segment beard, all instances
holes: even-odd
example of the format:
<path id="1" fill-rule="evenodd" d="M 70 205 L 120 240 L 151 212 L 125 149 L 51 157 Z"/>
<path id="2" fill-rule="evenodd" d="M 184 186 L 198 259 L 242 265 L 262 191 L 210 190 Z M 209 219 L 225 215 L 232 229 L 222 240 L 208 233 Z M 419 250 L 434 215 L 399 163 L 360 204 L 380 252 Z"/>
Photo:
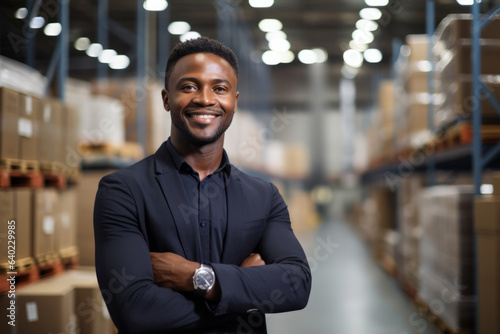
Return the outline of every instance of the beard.
<path id="1" fill-rule="evenodd" d="M 172 116 L 172 123 L 179 131 L 189 143 L 196 147 L 200 147 L 217 142 L 223 135 L 228 128 L 232 121 L 232 117 L 222 121 L 212 133 L 207 136 L 199 136 L 192 132 L 190 128 L 182 118 L 178 116 Z M 218 116 L 223 118 L 225 116 L 225 112 L 222 116 Z"/>

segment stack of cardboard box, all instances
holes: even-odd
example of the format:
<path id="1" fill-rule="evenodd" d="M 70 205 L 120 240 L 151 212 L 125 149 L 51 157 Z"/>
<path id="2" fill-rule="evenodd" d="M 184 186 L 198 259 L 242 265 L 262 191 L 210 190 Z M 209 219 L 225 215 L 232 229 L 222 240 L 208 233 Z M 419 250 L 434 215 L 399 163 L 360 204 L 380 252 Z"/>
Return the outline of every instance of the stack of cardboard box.
<path id="1" fill-rule="evenodd" d="M 478 285 L 479 289 L 478 293 L 479 301 L 479 331 L 481 334 L 486 333 L 500 333 L 500 318 L 497 311 L 500 310 L 500 209 L 500 174 L 493 175 L 493 196 L 482 197 L 475 199 L 475 228 L 477 236 L 478 262 Z"/>
<path id="2" fill-rule="evenodd" d="M 420 277 L 419 296 L 442 321 L 449 330 L 457 331 L 472 329 L 475 325 L 476 290 L 475 279 L 475 247 L 473 229 L 473 186 L 438 186 L 422 190 L 420 198 L 419 217 L 422 230 L 422 236 L 420 242 Z"/>
<path id="3" fill-rule="evenodd" d="M 443 94 L 444 99 L 435 111 L 435 123 L 437 128 L 445 126 L 461 117 L 469 118 L 473 110 L 474 96 L 472 89 L 472 58 L 471 53 L 472 17 L 468 14 L 455 14 L 447 16 L 441 23 L 436 31 L 436 42 L 433 49 L 436 59 L 436 77 L 440 83 L 439 88 Z M 496 98 L 500 100 L 500 86 L 498 78 L 500 74 L 500 64 L 497 60 L 500 49 L 500 19 L 494 19 L 483 29 L 480 42 L 482 55 L 481 60 L 482 65 L 481 72 L 483 81 L 490 89 Z M 489 103 L 483 103 L 482 117 L 498 117 L 498 115 Z"/>

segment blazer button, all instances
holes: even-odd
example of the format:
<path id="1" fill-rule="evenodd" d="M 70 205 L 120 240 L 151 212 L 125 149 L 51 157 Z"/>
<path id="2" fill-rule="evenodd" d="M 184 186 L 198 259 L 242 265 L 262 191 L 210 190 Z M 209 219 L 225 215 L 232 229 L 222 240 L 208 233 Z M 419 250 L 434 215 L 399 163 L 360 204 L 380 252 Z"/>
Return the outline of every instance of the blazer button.
<path id="1" fill-rule="evenodd" d="M 205 227 L 206 226 L 206 222 L 205 221 L 201 221 L 200 225 L 201 227 Z"/>

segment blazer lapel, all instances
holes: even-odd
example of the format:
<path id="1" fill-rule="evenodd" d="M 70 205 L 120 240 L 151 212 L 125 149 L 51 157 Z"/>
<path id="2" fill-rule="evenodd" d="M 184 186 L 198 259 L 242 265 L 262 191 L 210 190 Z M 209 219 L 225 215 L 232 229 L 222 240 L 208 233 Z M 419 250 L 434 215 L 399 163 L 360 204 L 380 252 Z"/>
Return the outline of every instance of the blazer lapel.
<path id="1" fill-rule="evenodd" d="M 165 143 L 156 154 L 156 165 L 157 173 L 156 178 L 164 196 L 174 220 L 180 242 L 184 251 L 186 259 L 199 262 L 202 260 L 201 245 L 199 233 L 196 219 L 197 209 L 193 206 L 192 201 L 189 201 L 179 176 L 168 153 Z M 169 218 L 165 216 L 165 221 Z"/>
<path id="2" fill-rule="evenodd" d="M 243 189 L 239 175 L 240 171 L 232 166 L 231 175 L 227 187 L 227 201 L 228 215 L 227 213 L 228 220 L 221 261 L 228 264 L 239 264 L 240 259 L 240 255 L 238 251 L 239 247 L 243 241 L 243 222 L 242 217 L 245 217 L 244 198 L 244 194 Z"/>

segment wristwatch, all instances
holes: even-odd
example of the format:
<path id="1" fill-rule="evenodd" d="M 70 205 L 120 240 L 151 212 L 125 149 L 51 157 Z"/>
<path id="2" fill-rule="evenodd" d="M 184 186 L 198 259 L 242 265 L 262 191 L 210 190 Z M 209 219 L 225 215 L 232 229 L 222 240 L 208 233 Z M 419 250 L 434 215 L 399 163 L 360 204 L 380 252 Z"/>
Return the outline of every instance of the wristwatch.
<path id="1" fill-rule="evenodd" d="M 200 268 L 196 269 L 193 279 L 194 290 L 195 294 L 203 298 L 211 288 L 212 289 L 215 283 L 215 274 L 211 266 L 202 263 Z"/>

